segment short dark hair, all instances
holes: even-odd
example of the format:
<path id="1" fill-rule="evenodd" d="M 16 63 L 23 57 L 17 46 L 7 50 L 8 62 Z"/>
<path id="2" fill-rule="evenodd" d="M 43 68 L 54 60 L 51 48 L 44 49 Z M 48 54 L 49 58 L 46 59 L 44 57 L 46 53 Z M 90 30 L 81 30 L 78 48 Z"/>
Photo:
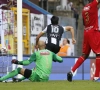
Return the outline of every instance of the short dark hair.
<path id="1" fill-rule="evenodd" d="M 52 25 L 58 25 L 59 19 L 57 16 L 52 16 L 51 21 Z"/>

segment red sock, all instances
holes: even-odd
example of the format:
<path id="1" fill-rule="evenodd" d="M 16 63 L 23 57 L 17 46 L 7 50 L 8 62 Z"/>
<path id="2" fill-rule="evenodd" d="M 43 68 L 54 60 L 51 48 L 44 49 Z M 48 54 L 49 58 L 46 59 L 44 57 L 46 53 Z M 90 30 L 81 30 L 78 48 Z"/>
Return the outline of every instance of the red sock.
<path id="1" fill-rule="evenodd" d="M 98 57 L 96 57 L 96 66 L 95 77 L 99 77 L 100 71 L 100 56 Z"/>
<path id="2" fill-rule="evenodd" d="M 72 69 L 73 73 L 84 61 L 84 59 L 81 55 L 81 57 L 79 57 L 76 63 L 73 67 Z"/>

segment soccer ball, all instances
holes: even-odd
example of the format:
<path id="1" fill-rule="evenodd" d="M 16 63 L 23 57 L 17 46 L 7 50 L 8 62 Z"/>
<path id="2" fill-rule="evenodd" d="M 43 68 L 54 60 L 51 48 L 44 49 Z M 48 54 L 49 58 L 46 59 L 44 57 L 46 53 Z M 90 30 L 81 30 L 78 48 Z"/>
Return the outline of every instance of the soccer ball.
<path id="1" fill-rule="evenodd" d="M 7 52 L 7 48 L 6 47 L 2 47 L 0 50 L 2 54 L 6 54 Z"/>

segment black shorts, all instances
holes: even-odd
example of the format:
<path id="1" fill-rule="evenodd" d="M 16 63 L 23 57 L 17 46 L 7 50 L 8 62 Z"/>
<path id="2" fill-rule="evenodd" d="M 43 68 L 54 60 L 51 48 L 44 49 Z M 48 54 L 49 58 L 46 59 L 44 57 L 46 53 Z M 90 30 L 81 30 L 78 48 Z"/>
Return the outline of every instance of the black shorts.
<path id="1" fill-rule="evenodd" d="M 25 78 L 29 78 L 31 76 L 32 72 L 32 70 L 26 69 L 25 68 L 24 76 Z"/>
<path id="2" fill-rule="evenodd" d="M 59 52 L 60 48 L 61 47 L 57 45 L 50 43 L 52 44 L 46 44 L 46 49 L 47 49 L 55 53 L 55 54 Z"/>

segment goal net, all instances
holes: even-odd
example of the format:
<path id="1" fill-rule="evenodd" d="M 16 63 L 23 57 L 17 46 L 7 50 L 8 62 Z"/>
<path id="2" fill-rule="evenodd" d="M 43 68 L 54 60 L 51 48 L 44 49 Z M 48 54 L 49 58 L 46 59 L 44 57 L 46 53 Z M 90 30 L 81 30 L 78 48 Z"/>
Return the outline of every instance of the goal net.
<path id="1" fill-rule="evenodd" d="M 11 62 L 12 58 L 16 58 L 16 56 L 15 56 L 17 53 L 17 43 L 15 43 L 15 40 L 16 32 L 15 32 L 17 28 L 16 27 L 17 21 L 15 21 L 15 18 L 13 10 L 9 9 L 16 5 L 15 1 L 14 3 L 13 0 L 7 0 L 7 4 L 1 4 L 0 11 L 0 76 L 3 76 L 11 71 L 15 69 L 16 65 L 12 65 Z"/>

